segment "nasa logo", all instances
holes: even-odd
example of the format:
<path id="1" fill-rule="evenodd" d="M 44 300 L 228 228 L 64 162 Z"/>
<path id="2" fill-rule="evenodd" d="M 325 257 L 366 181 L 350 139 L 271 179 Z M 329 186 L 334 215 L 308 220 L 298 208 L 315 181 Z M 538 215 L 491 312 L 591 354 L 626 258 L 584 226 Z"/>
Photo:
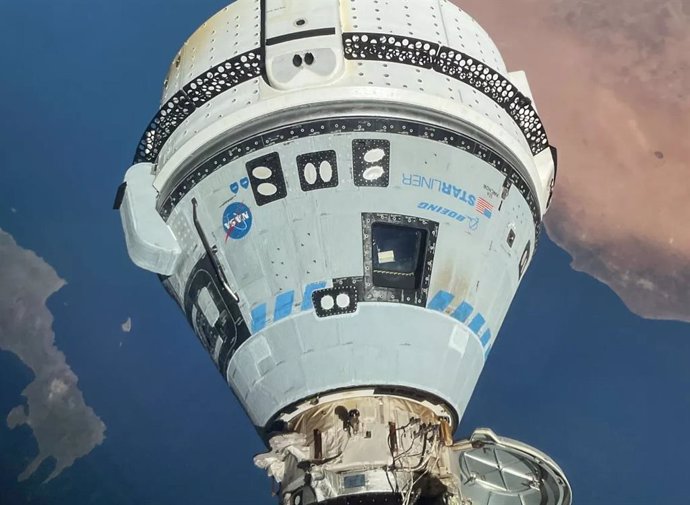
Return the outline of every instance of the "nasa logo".
<path id="1" fill-rule="evenodd" d="M 222 224 L 226 234 L 225 241 L 227 242 L 228 238 L 236 239 L 241 239 L 247 235 L 251 229 L 253 219 L 251 211 L 246 205 L 240 202 L 236 202 L 227 206 L 223 214 Z"/>

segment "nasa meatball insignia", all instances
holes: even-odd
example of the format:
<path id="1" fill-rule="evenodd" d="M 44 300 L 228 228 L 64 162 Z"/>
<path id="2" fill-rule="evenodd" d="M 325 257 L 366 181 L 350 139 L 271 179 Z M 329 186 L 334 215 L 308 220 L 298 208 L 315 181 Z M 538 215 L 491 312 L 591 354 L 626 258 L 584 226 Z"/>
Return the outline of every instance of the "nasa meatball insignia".
<path id="1" fill-rule="evenodd" d="M 253 219 L 251 211 L 246 205 L 240 202 L 235 202 L 227 206 L 223 214 L 222 223 L 226 233 L 225 240 L 227 243 L 228 237 L 235 240 L 244 238 L 248 234 L 251 229 Z"/>

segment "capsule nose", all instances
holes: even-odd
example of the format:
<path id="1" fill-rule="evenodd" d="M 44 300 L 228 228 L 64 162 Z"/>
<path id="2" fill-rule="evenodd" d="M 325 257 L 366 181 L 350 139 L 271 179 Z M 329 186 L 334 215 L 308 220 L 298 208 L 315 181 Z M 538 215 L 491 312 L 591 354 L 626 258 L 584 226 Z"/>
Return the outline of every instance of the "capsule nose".
<path id="1" fill-rule="evenodd" d="M 344 72 L 344 62 L 341 27 L 342 25 L 338 0 L 303 0 L 282 5 L 280 9 L 268 10 L 266 24 L 266 72 L 269 86 L 281 90 L 295 90 L 317 86 L 322 86 L 338 79 Z"/>

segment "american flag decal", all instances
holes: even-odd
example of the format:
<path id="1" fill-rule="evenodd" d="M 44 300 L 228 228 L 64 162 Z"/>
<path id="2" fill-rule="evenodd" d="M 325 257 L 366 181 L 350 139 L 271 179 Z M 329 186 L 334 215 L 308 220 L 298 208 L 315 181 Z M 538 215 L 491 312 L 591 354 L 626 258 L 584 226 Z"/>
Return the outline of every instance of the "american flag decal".
<path id="1" fill-rule="evenodd" d="M 475 205 L 475 209 L 481 214 L 488 218 L 491 218 L 493 209 L 493 205 L 482 197 L 478 197 Z"/>

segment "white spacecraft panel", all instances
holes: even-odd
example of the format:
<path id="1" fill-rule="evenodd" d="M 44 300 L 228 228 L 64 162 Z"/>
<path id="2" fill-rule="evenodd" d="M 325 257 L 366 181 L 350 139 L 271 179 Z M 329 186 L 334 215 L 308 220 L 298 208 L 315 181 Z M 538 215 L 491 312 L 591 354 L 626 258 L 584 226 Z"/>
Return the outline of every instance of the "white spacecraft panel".
<path id="1" fill-rule="evenodd" d="M 114 205 L 121 210 L 129 252 L 137 264 L 160 274 L 163 284 L 183 310 L 201 342 L 272 450 L 254 461 L 281 482 L 281 500 L 285 505 L 335 504 L 354 499 L 368 504 L 460 499 L 488 505 L 570 504 L 570 488 L 557 465 L 533 449 L 481 429 L 459 446 L 452 445 L 452 432 L 461 418 L 517 288 L 536 250 L 542 218 L 554 188 L 556 156 L 536 111 L 524 72 L 508 72 L 495 44 L 471 17 L 445 0 L 239 0 L 206 22 L 183 47 L 170 68 L 161 107 L 146 129 Z"/>
<path id="2" fill-rule="evenodd" d="M 192 229 L 192 198 L 197 201 L 198 222 L 211 243 L 218 245 L 218 258 L 241 301 L 238 307 L 253 336 L 233 342 L 228 356 L 227 378 L 255 423 L 263 427 L 281 408 L 320 392 L 355 386 L 395 386 L 430 392 L 462 413 L 530 256 L 521 264 L 523 252 L 534 247 L 536 207 L 531 209 L 517 186 L 504 191 L 505 174 L 487 162 L 489 154 L 496 164 L 501 154 L 465 135 L 417 122 L 384 117 L 345 117 L 312 121 L 281 129 L 291 138 L 263 148 L 264 140 L 244 140 L 254 148 L 245 156 L 240 147 L 219 149 L 220 163 L 202 181 L 193 183 L 162 207 L 171 209 L 167 222 L 173 230 Z M 419 299 L 389 299 L 366 284 L 372 259 L 371 226 L 363 216 L 404 225 L 399 216 L 409 216 L 428 228 L 433 261 L 423 292 L 408 292 Z M 337 287 L 349 282 L 359 300 L 340 315 L 317 317 L 312 298 L 315 291 Z M 170 285 L 182 287 L 186 278 L 194 278 L 205 249 L 198 246 L 185 248 L 189 255 Z M 380 251 L 382 264 L 395 259 L 391 251 Z M 178 292 L 185 304 L 199 304 L 188 293 Z M 223 164 L 223 153 L 236 151 L 237 156 Z"/>
<path id="3" fill-rule="evenodd" d="M 271 0 L 266 3 L 267 30 L 263 34 L 242 28 L 240 36 L 230 26 L 259 17 L 256 1 L 240 0 L 213 17 L 190 39 L 174 62 L 162 108 L 139 145 L 138 157 L 155 159 L 156 208 L 182 251 L 165 283 L 254 421 L 261 427 L 287 405 L 321 392 L 356 386 L 398 386 L 431 393 L 461 414 L 536 245 L 538 228 L 552 185 L 554 163 L 539 121 L 505 76 L 505 66 L 492 41 L 473 19 L 444 0 L 385 2 L 290 2 Z M 421 247 L 412 261 L 394 247 Z M 378 247 L 391 239 L 392 229 L 404 245 Z M 396 271 L 401 265 L 422 259 L 414 271 Z"/>
<path id="4" fill-rule="evenodd" d="M 172 154 L 207 126 L 257 102 L 259 98 L 259 80 L 261 51 L 261 15 L 260 2 L 253 0 L 236 0 L 204 23 L 185 43 L 174 58 L 165 81 L 161 103 L 161 111 L 152 121 L 147 132 L 149 140 L 139 147 L 139 157 L 154 151 L 158 152 L 157 167 L 164 166 Z"/>
<path id="5" fill-rule="evenodd" d="M 156 188 L 163 188 L 169 177 L 187 157 L 182 151 L 186 144 L 192 145 L 186 152 L 197 152 L 200 139 L 215 140 L 233 125 L 233 116 L 242 115 L 244 123 L 276 109 L 307 103 L 315 104 L 361 96 L 367 100 L 398 101 L 395 91 L 420 95 L 414 100 L 441 111 L 453 110 L 453 115 L 466 120 L 508 145 L 529 171 L 534 163 L 525 131 L 533 118 L 514 118 L 496 98 L 507 99 L 515 90 L 509 81 L 502 83 L 499 74 L 506 76 L 504 63 L 490 38 L 472 18 L 445 0 L 424 0 L 428 7 L 420 8 L 418 2 L 342 3 L 341 18 L 326 16 L 334 25 L 331 33 L 314 36 L 305 32 L 328 29 L 309 14 L 325 9 L 326 3 L 313 1 L 268 3 L 268 16 L 282 21 L 267 34 L 274 35 L 263 56 L 259 40 L 251 40 L 251 30 L 242 30 L 244 41 L 226 40 L 228 28 L 239 15 L 240 20 L 256 18 L 256 2 L 240 0 L 211 18 L 185 46 L 179 56 L 179 69 L 170 73 L 178 80 L 190 78 L 185 85 L 172 95 L 167 92 L 163 99 L 172 100 L 175 113 L 181 107 L 181 114 L 169 113 L 165 119 L 176 127 L 171 129 L 166 122 L 162 132 L 171 131 L 158 157 Z M 548 150 L 536 194 L 545 207 L 554 166 Z M 259 78 L 259 67 L 264 56 L 270 86 Z M 417 54 L 411 59 L 399 50 L 403 43 Z M 293 34 L 287 33 L 290 14 L 295 14 Z M 307 54 L 317 55 L 311 66 L 304 63 Z M 212 63 L 202 70 L 198 68 L 208 57 Z M 291 63 L 296 56 L 301 60 L 300 66 Z M 305 31 L 303 38 L 293 38 L 301 31 Z M 162 111 L 172 104 L 164 100 Z M 376 33 L 390 34 L 385 40 Z M 199 77 L 188 77 L 197 70 Z M 304 26 L 294 26 L 299 21 L 304 21 Z M 453 48 L 451 58 L 446 47 Z M 248 49 L 255 42 L 255 49 Z"/>
<path id="6" fill-rule="evenodd" d="M 225 118 L 231 117 L 238 112 L 256 104 L 259 100 L 260 78 L 252 78 L 230 89 L 227 93 L 207 102 L 191 114 L 180 127 L 175 130 L 161 149 L 158 160 L 157 169 L 163 168 L 173 155 L 180 151 L 180 148 L 193 139 L 201 132 L 215 121 L 221 121 Z M 155 181 L 160 185 L 160 180 Z"/>
<path id="7" fill-rule="evenodd" d="M 155 203 L 157 195 L 153 187 L 153 165 L 149 163 L 140 163 L 130 167 L 126 174 L 122 193 L 121 212 L 123 228 L 128 252 L 132 260 L 137 266 L 159 274 L 168 275 L 175 273 L 182 255 L 182 251 L 174 234 L 163 220 L 156 208 Z"/>
<path id="8" fill-rule="evenodd" d="M 266 0 L 266 27 L 265 60 L 267 81 L 272 88 L 280 90 L 301 90 L 329 84 L 338 79 L 342 74 L 344 66 L 339 0 L 309 0 L 298 2 L 291 2 L 283 0 Z"/>
<path id="9" fill-rule="evenodd" d="M 450 0 L 439 0 L 440 8 L 446 35 L 445 45 L 461 51 L 476 59 L 483 62 L 504 75 L 508 72 L 504 61 L 496 45 L 489 35 L 476 20 Z"/>
<path id="10" fill-rule="evenodd" d="M 417 309 L 417 317 L 411 318 L 405 313 L 414 309 L 392 304 L 362 303 L 356 315 L 320 321 L 311 313 L 300 313 L 269 327 L 240 347 L 230 363 L 226 377 L 256 426 L 265 426 L 278 411 L 305 398 L 342 388 L 377 386 L 381 388 L 406 388 L 410 391 L 422 391 L 435 396 L 460 412 L 464 411 L 484 361 L 484 350 L 478 338 L 467 329 L 460 327 L 454 319 Z M 406 328 L 391 333 L 391 321 L 406 321 Z"/>
<path id="11" fill-rule="evenodd" d="M 343 2 L 345 31 L 379 33 L 390 35 L 402 35 L 422 39 L 441 44 L 446 42 L 446 35 L 439 0 L 396 0 L 398 1 L 364 2 L 351 1 Z"/>
<path id="12" fill-rule="evenodd" d="M 230 59 L 251 51 L 261 46 L 261 33 L 260 21 L 261 17 L 260 2 L 253 0 L 235 0 L 231 5 L 227 6 L 203 23 L 187 40 L 175 56 L 166 77 L 161 103 L 165 103 L 199 76 Z"/>

